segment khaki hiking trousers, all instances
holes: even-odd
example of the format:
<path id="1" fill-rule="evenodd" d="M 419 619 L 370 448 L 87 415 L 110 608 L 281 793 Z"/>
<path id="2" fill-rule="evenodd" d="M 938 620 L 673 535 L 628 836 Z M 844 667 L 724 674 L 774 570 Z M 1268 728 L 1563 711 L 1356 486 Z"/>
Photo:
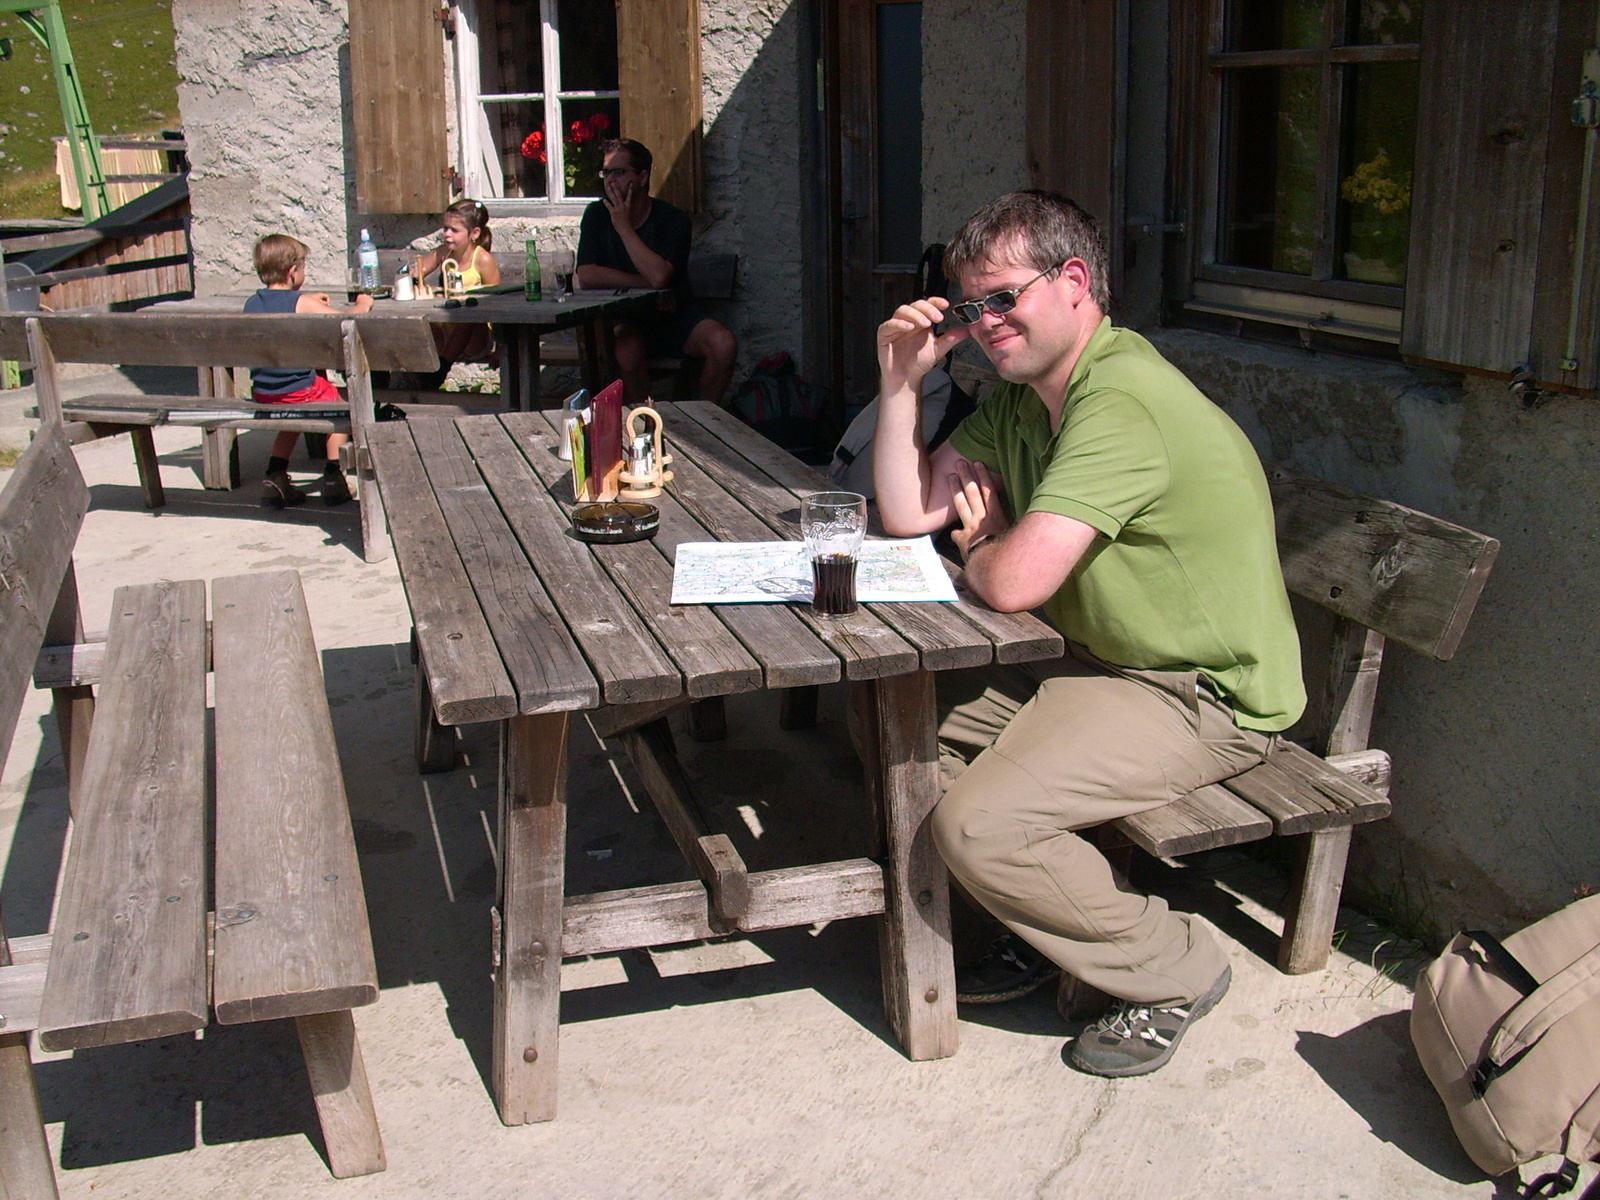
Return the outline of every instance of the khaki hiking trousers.
<path id="1" fill-rule="evenodd" d="M 931 816 L 935 841 L 953 876 L 988 911 L 1072 976 L 1113 996 L 1152 1005 L 1190 1003 L 1212 986 L 1228 962 L 1207 927 L 1193 916 L 1172 912 L 1163 899 L 1121 890 L 1104 855 L 1076 832 L 1169 803 L 1195 789 L 1233 776 L 1261 762 L 1273 736 L 1234 726 L 1230 710 L 1195 672 L 1134 671 L 1111 667 L 1072 643 L 1060 660 L 939 673 L 937 678 L 943 796 Z"/>

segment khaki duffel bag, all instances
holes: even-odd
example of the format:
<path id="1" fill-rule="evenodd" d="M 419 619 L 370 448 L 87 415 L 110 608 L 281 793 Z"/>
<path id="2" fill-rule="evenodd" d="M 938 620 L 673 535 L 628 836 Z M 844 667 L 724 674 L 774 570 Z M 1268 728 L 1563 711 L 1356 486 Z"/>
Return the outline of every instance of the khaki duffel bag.
<path id="1" fill-rule="evenodd" d="M 1475 1163 L 1494 1177 L 1532 1159 L 1559 1152 L 1566 1158 L 1561 1170 L 1535 1182 L 1526 1196 L 1555 1196 L 1570 1190 L 1577 1180 L 1578 1164 L 1600 1156 L 1600 895 L 1579 901 L 1500 942 L 1480 931 L 1461 932 L 1418 981 L 1410 1023 L 1412 1039 L 1427 1073 L 1445 1103 L 1454 1131 Z"/>

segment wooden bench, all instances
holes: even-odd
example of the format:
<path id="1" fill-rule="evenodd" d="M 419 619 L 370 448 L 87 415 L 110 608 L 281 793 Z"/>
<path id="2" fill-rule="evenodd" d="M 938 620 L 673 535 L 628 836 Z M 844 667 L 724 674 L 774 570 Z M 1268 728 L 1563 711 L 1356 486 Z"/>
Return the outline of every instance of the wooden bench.
<path id="1" fill-rule="evenodd" d="M 190 1033 L 206 1026 L 295 1017 L 332 1173 L 339 1178 L 384 1170 L 384 1153 L 350 1009 L 377 1000 L 377 980 L 359 868 L 322 676 L 298 575 L 293 571 L 219 579 L 213 583 L 210 627 L 203 581 L 164 582 L 116 589 L 106 641 L 84 641 L 71 554 L 89 497 L 63 426 L 49 421 L 23 456 L 0 501 L 0 733 L 9 745 L 28 683 L 53 689 L 73 824 L 53 931 L 41 939 L 0 940 L 0 1178 L 9 1197 L 57 1195 L 30 1066 L 26 1034 L 34 1030 L 46 1051 L 73 1050 Z M 207 754 L 206 676 L 214 671 L 214 770 Z"/>
<path id="2" fill-rule="evenodd" d="M 420 320 L 356 320 L 342 315 L 140 313 L 0 316 L 0 357 L 32 362 L 41 421 L 66 421 L 75 441 L 127 431 L 131 436 L 146 507 L 165 504 L 152 428 L 169 422 L 201 425 L 203 474 L 206 487 L 238 487 L 237 430 L 251 428 L 317 433 L 350 432 L 356 451 L 357 496 L 361 507 L 364 558 L 370 562 L 386 559 L 390 550 L 379 495 L 363 453 L 374 410 L 371 370 L 432 371 L 439 363 L 430 327 Z M 332 368 L 344 372 L 349 403 L 317 407 L 344 410 L 348 415 L 331 419 L 269 417 L 205 422 L 184 415 L 199 410 L 255 411 L 262 407 L 235 397 L 230 366 Z M 61 361 L 146 366 L 189 366 L 198 368 L 200 396 L 142 395 L 92 395 L 64 401 L 56 368 Z"/>
<path id="3" fill-rule="evenodd" d="M 1389 816 L 1390 756 L 1367 746 L 1385 643 L 1390 638 L 1441 662 L 1454 656 L 1500 547 L 1495 539 L 1407 508 L 1265 463 L 1275 509 L 1280 562 L 1289 592 L 1334 614 L 1334 631 L 1322 702 L 1311 707 L 1323 717 L 1310 740 L 1320 755 L 1283 738 L 1263 765 L 1156 810 L 1117 821 L 1101 834 L 1101 844 L 1112 851 L 1130 844 L 1157 856 L 1172 857 L 1281 835 L 1297 840 L 1295 875 L 1277 962 L 1283 972 L 1297 974 L 1318 970 L 1328 962 L 1353 826 Z M 1308 684 L 1323 677 L 1308 669 Z"/>

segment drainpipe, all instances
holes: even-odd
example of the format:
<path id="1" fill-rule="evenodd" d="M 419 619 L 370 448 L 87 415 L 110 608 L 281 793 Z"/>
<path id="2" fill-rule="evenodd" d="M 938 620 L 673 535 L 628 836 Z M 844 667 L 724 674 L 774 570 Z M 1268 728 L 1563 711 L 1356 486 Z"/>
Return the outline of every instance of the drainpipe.
<path id="1" fill-rule="evenodd" d="M 1597 149 L 1600 138 L 1600 18 L 1597 18 L 1596 45 L 1585 51 L 1583 59 L 1583 76 L 1579 95 L 1572 103 L 1571 124 L 1586 129 L 1586 141 L 1579 194 L 1572 285 L 1565 353 L 1557 365 L 1560 371 L 1570 373 L 1579 371 L 1578 344 L 1591 193 Z"/>

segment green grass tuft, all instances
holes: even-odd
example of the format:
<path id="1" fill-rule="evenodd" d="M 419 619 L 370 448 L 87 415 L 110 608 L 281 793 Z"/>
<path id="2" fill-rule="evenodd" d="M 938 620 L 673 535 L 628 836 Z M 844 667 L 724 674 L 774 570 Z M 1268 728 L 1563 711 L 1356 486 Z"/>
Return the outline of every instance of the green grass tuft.
<path id="1" fill-rule="evenodd" d="M 100 135 L 137 136 L 180 127 L 173 28 L 169 0 L 63 0 L 62 10 L 93 128 Z M 53 137 L 64 135 L 63 117 L 50 60 L 43 46 L 11 15 L 0 16 L 0 35 L 12 39 L 13 59 L 0 62 L 0 217 L 67 217 L 76 213 L 60 207 Z"/>

